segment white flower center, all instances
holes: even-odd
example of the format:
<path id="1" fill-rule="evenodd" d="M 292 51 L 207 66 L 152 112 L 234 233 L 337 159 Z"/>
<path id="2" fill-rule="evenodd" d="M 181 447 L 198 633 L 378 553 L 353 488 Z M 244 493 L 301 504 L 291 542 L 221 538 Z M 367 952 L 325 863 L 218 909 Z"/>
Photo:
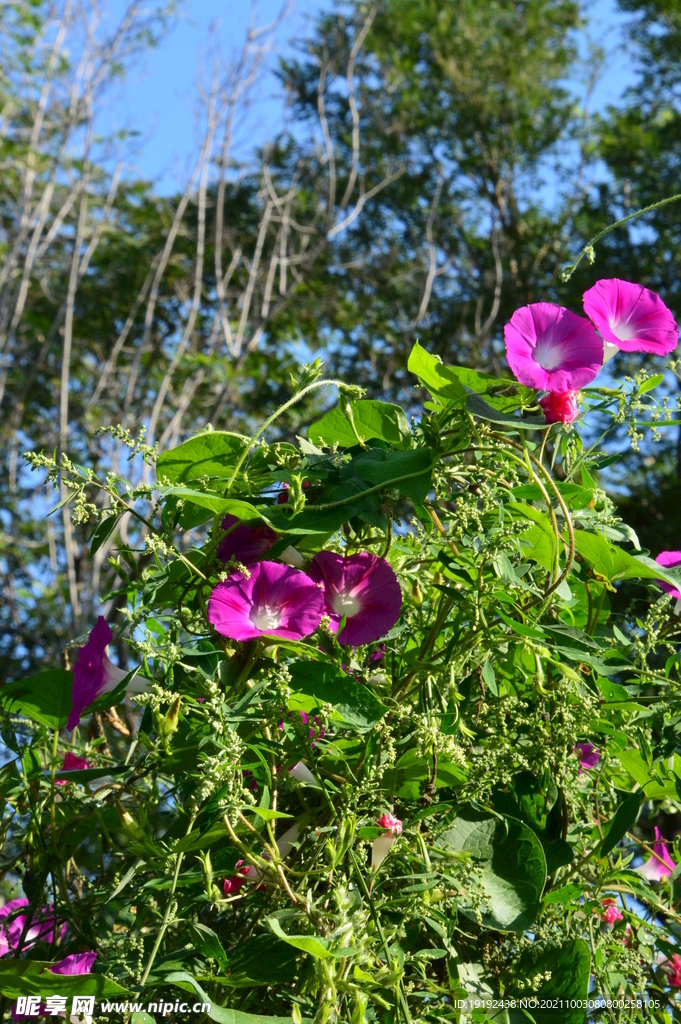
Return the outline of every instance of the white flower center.
<path id="1" fill-rule="evenodd" d="M 636 328 L 633 324 L 625 321 L 615 322 L 611 321 L 609 325 L 612 332 L 619 341 L 627 341 L 633 338 L 637 333 Z"/>
<path id="2" fill-rule="evenodd" d="M 333 596 L 332 603 L 334 611 L 337 615 L 349 618 L 356 616 L 360 611 L 361 607 L 358 598 L 351 594 L 338 592 Z"/>
<path id="3" fill-rule="evenodd" d="M 533 357 L 538 364 L 544 369 L 550 371 L 559 367 L 562 361 L 562 353 L 559 345 L 552 344 L 550 339 L 543 339 L 536 345 Z"/>
<path id="4" fill-rule="evenodd" d="M 250 616 L 255 628 L 264 631 L 279 628 L 281 617 L 281 613 L 279 609 L 264 605 L 253 609 Z"/>

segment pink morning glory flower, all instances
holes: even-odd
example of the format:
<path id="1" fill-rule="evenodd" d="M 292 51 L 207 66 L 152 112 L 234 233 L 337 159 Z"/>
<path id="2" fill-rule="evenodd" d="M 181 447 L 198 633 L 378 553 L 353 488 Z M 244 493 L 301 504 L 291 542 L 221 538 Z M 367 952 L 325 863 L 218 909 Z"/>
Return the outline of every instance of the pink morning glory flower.
<path id="1" fill-rule="evenodd" d="M 601 920 L 608 925 L 614 925 L 616 922 L 625 919 L 614 899 L 610 898 L 606 898 L 602 902 L 604 909 L 603 913 L 601 915 Z"/>
<path id="2" fill-rule="evenodd" d="M 370 655 L 368 659 L 368 664 L 374 664 L 383 660 L 385 656 L 386 649 L 384 644 L 380 644 L 377 649 L 373 651 Z"/>
<path id="3" fill-rule="evenodd" d="M 71 954 L 49 968 L 50 973 L 71 976 L 87 974 L 91 973 L 92 968 L 97 957 L 97 953 L 93 951 Z"/>
<path id="4" fill-rule="evenodd" d="M 245 565 L 250 565 L 262 557 L 273 545 L 278 537 L 277 533 L 264 523 L 257 525 L 250 525 L 240 522 L 237 517 L 227 514 L 221 523 L 222 530 L 226 530 L 233 526 L 231 532 L 219 542 L 216 552 L 217 558 L 221 561 L 226 563 L 233 557 Z"/>
<path id="5" fill-rule="evenodd" d="M 48 968 L 49 973 L 70 976 L 82 975 L 91 973 L 92 967 L 97 956 L 97 952 L 87 952 L 85 953 L 73 954 L 54 964 Z M 37 1015 L 34 1011 L 30 1013 L 19 1013 L 15 1002 L 11 1012 L 12 1018 L 17 1021 L 30 1020 L 36 1016 L 55 1015 L 54 1011 L 48 1010 L 47 1005 L 40 1003 Z M 60 1012 L 57 1016 L 66 1017 L 66 1013 Z"/>
<path id="6" fill-rule="evenodd" d="M 262 561 L 252 566 L 248 580 L 241 573 L 235 573 L 214 588 L 208 601 L 208 618 L 219 634 L 238 641 L 244 641 L 266 636 L 297 640 L 314 632 L 319 625 L 324 608 L 324 597 L 316 583 L 304 572 L 279 563 Z"/>
<path id="7" fill-rule="evenodd" d="M 673 988 L 681 988 L 681 956 L 674 954 L 671 959 L 666 961 L 661 965 L 663 970 L 667 975 L 668 985 Z"/>
<path id="8" fill-rule="evenodd" d="M 381 827 L 389 831 L 394 835 L 400 835 L 403 830 L 403 824 L 401 820 L 396 817 L 391 813 L 384 813 L 379 820 L 379 823 Z"/>
<path id="9" fill-rule="evenodd" d="M 655 826 L 655 842 L 653 846 L 653 855 L 638 869 L 639 873 L 650 881 L 665 881 L 676 867 L 667 850 L 666 842 L 663 838 L 659 829 Z"/>
<path id="10" fill-rule="evenodd" d="M 86 707 L 102 694 L 113 691 L 128 673 L 111 662 L 106 652 L 106 648 L 112 639 L 112 631 L 103 616 L 99 616 L 96 624 L 91 631 L 86 644 L 79 651 L 77 662 L 73 671 L 72 707 L 66 727 L 71 730 L 77 726 Z M 142 692 L 148 688 L 148 683 L 144 680 L 133 677 L 126 687 L 126 692 L 131 694 Z"/>
<path id="11" fill-rule="evenodd" d="M 573 752 L 579 759 L 580 766 L 577 774 L 582 774 L 584 770 L 588 770 L 594 768 L 598 763 L 600 759 L 600 750 L 588 742 L 577 743 L 573 749 Z"/>
<path id="12" fill-rule="evenodd" d="M 85 759 L 69 751 L 65 754 L 61 770 L 61 772 L 87 769 L 91 766 Z M 54 785 L 61 786 L 67 785 L 68 779 L 56 779 Z"/>
<path id="13" fill-rule="evenodd" d="M 226 896 L 237 895 L 245 883 L 251 879 L 255 881 L 259 878 L 259 874 L 253 865 L 248 865 L 241 870 L 244 862 L 241 858 L 236 863 L 236 873 L 229 878 L 225 878 L 223 885 L 223 890 Z"/>
<path id="14" fill-rule="evenodd" d="M 627 351 L 642 351 L 662 355 L 669 353 L 676 347 L 678 340 L 678 328 L 672 313 L 656 293 L 640 285 L 614 278 L 601 280 L 583 294 L 584 309 L 597 328 L 605 342 L 605 358 L 609 358 L 620 349 Z"/>
<path id="15" fill-rule="evenodd" d="M 338 637 L 339 643 L 357 646 L 373 642 L 389 631 L 395 624 L 399 616 L 402 600 L 401 590 L 393 569 L 386 560 L 366 552 L 346 556 L 323 550 L 314 556 L 309 572 L 311 579 L 324 584 L 324 610 L 331 620 L 331 628 L 337 632 L 342 618 L 346 616 L 346 624 Z"/>
<path id="16" fill-rule="evenodd" d="M 511 319 L 504 327 L 507 361 L 516 378 L 524 385 L 551 392 L 565 393 L 586 386 L 595 378 L 603 363 L 603 343 L 589 321 L 562 307 L 549 303 L 535 303 L 516 310 Z"/>
<path id="17" fill-rule="evenodd" d="M 567 424 L 571 423 L 578 417 L 579 413 L 575 390 L 565 392 L 550 392 L 538 401 L 543 411 L 546 422 L 550 424 L 560 422 Z"/>
<path id="18" fill-rule="evenodd" d="M 672 568 L 681 565 L 681 551 L 663 551 L 656 557 L 655 561 L 659 564 L 666 568 Z M 662 580 L 656 581 L 663 590 L 678 600 L 681 600 L 681 591 L 670 584 Z"/>
<path id="19" fill-rule="evenodd" d="M 0 909 L 0 956 L 4 956 L 13 951 L 18 947 L 26 923 L 27 915 L 18 911 L 29 906 L 29 900 L 25 898 L 18 898 L 5 903 Z M 53 941 L 55 930 L 55 917 L 51 906 L 43 907 L 34 914 L 24 936 L 22 949 L 26 950 L 33 946 L 37 941 Z M 63 940 L 66 930 L 66 923 L 56 930 Z"/>
<path id="20" fill-rule="evenodd" d="M 372 869 L 377 870 L 389 852 L 397 836 L 401 835 L 403 828 L 402 820 L 396 818 L 392 813 L 382 814 L 379 820 L 379 825 L 386 830 L 383 835 L 377 837 L 373 840 L 372 847 Z"/>

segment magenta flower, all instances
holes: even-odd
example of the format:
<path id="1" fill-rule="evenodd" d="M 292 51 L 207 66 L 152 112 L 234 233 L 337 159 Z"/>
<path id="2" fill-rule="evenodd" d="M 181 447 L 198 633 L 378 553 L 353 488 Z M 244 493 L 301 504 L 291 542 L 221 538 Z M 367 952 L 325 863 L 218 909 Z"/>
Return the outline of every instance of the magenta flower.
<path id="1" fill-rule="evenodd" d="M 261 561 L 252 566 L 248 580 L 241 573 L 235 573 L 214 588 L 208 602 L 208 619 L 219 633 L 234 640 L 242 641 L 268 636 L 297 640 L 312 633 L 318 627 L 324 608 L 324 598 L 320 589 L 312 579 L 303 572 L 275 562 Z"/>
<path id="2" fill-rule="evenodd" d="M 571 423 L 578 417 L 579 413 L 575 391 L 557 392 L 552 391 L 538 401 L 543 411 L 546 422 L 550 424 L 560 422 L 567 424 Z"/>
<path id="3" fill-rule="evenodd" d="M 387 813 L 382 815 L 379 821 L 380 826 L 385 829 L 384 833 L 373 840 L 372 847 L 372 869 L 377 870 L 389 852 L 397 836 L 401 834 L 403 829 L 403 825 L 401 820 L 397 818 L 391 813 Z"/>
<path id="4" fill-rule="evenodd" d="M 49 973 L 70 976 L 89 974 L 97 956 L 96 951 L 77 954 L 72 954 L 48 968 Z M 11 1011 L 12 1018 L 17 1021 L 30 1020 L 37 1016 L 56 1015 L 53 1010 L 48 1009 L 47 1004 L 40 1003 L 37 1013 L 33 1010 L 26 1012 L 19 1012 L 17 1003 L 15 1003 Z M 64 1012 L 57 1014 L 62 1017 L 66 1016 Z"/>
<path id="5" fill-rule="evenodd" d="M 236 873 L 229 878 L 225 878 L 223 885 L 223 890 L 226 896 L 237 895 L 245 883 L 250 880 L 258 880 L 259 874 L 253 865 L 248 865 L 241 870 L 244 861 L 240 858 L 236 863 Z"/>
<path id="6" fill-rule="evenodd" d="M 403 824 L 401 820 L 396 817 L 391 813 L 387 813 L 382 815 L 379 821 L 380 826 L 389 831 L 394 835 L 400 835 L 403 830 Z"/>
<path id="7" fill-rule="evenodd" d="M 92 968 L 97 957 L 97 953 L 93 951 L 71 954 L 49 968 L 50 973 L 69 976 L 82 975 L 91 973 Z"/>
<path id="8" fill-rule="evenodd" d="M 671 959 L 664 962 L 661 966 L 664 971 L 668 976 L 667 980 L 670 987 L 675 988 L 681 988 L 681 956 L 674 954 Z"/>
<path id="9" fill-rule="evenodd" d="M 277 533 L 264 523 L 252 526 L 241 522 L 234 516 L 227 514 L 221 524 L 223 530 L 234 527 L 229 534 L 219 542 L 216 552 L 217 558 L 221 561 L 226 563 L 233 557 L 240 562 L 246 565 L 256 562 L 271 548 L 278 538 Z"/>
<path id="10" fill-rule="evenodd" d="M 582 774 L 586 770 L 594 768 L 598 763 L 600 759 L 600 753 L 599 749 L 594 747 L 591 743 L 585 742 L 583 743 L 577 743 L 573 749 L 573 752 L 579 759 L 580 766 L 578 770 L 578 774 Z"/>
<path id="11" fill-rule="evenodd" d="M 105 650 L 112 639 L 112 631 L 103 616 L 99 616 L 96 624 L 91 631 L 86 644 L 79 651 L 77 662 L 73 671 L 72 707 L 66 727 L 71 730 L 77 726 L 86 707 L 102 694 L 113 691 L 128 673 L 111 662 Z M 133 677 L 126 687 L 126 692 L 131 694 L 142 692 L 148 688 L 148 683 L 144 680 Z"/>
<path id="12" fill-rule="evenodd" d="M 655 561 L 667 569 L 681 565 L 681 551 L 663 551 L 656 557 Z M 670 584 L 662 580 L 657 580 L 657 582 L 664 591 L 678 600 L 681 600 L 681 591 Z"/>
<path id="13" fill-rule="evenodd" d="M 590 383 L 596 376 L 603 363 L 603 343 L 589 321 L 562 307 L 548 303 L 535 303 L 516 310 L 504 329 L 508 365 L 518 380 L 527 386 L 552 392 L 564 393 L 576 390 Z"/>
<path id="14" fill-rule="evenodd" d="M 91 766 L 85 759 L 74 754 L 69 750 L 64 757 L 61 772 L 87 769 Z M 69 780 L 65 779 L 56 779 L 54 785 L 61 786 L 66 785 Z"/>
<path id="15" fill-rule="evenodd" d="M 666 842 L 663 838 L 659 829 L 655 826 L 655 842 L 653 846 L 653 855 L 638 869 L 639 873 L 650 881 L 663 881 L 667 879 L 676 866 L 669 854 L 666 847 Z"/>
<path id="16" fill-rule="evenodd" d="M 678 340 L 678 328 L 672 313 L 657 294 L 638 284 L 615 279 L 602 279 L 584 293 L 583 300 L 584 309 L 597 328 L 606 344 L 606 358 L 610 358 L 619 349 L 626 351 L 642 351 L 662 355 L 669 353 L 676 347 Z"/>
<path id="17" fill-rule="evenodd" d="M 380 644 L 377 649 L 373 651 L 370 655 L 368 659 L 368 664 L 373 664 L 381 661 L 384 659 L 386 650 L 385 644 Z"/>
<path id="18" fill-rule="evenodd" d="M 610 898 L 605 898 L 602 902 L 605 911 L 601 914 L 601 920 L 608 925 L 614 925 L 616 922 L 625 919 L 614 899 Z"/>
<path id="19" fill-rule="evenodd" d="M 323 551 L 314 556 L 309 573 L 311 579 L 324 583 L 324 611 L 330 616 L 332 629 L 336 632 L 344 615 L 347 622 L 338 637 L 339 643 L 357 646 L 373 642 L 389 631 L 398 620 L 402 601 L 401 590 L 393 569 L 386 560 L 366 552 L 359 553 L 345 557 L 328 551 Z"/>
<path id="20" fill-rule="evenodd" d="M 27 914 L 18 913 L 21 909 L 29 906 L 29 900 L 25 898 L 18 898 L 5 903 L 0 909 L 0 956 L 4 956 L 17 949 L 26 924 Z M 66 923 L 62 923 L 61 930 L 56 925 L 55 916 L 50 905 L 35 912 L 25 933 L 22 949 L 26 950 L 33 946 L 37 941 L 54 941 L 55 928 L 63 940 L 66 930 Z"/>

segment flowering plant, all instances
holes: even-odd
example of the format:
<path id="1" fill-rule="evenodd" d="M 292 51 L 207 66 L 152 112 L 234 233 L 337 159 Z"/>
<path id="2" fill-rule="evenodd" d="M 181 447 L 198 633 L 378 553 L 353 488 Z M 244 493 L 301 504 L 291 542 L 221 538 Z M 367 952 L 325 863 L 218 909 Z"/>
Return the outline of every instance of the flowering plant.
<path id="1" fill-rule="evenodd" d="M 644 552 L 600 485 L 613 456 L 603 448 L 609 432 L 627 431 L 634 444 L 677 420 L 667 398 L 654 399 L 664 375 L 598 383 L 607 343 L 666 353 L 677 336 L 668 309 L 622 282 L 600 282 L 584 297 L 588 319 L 544 302 L 517 312 L 505 330 L 510 365 L 519 383 L 442 363 L 416 344 L 408 363 L 420 396 L 411 424 L 400 406 L 363 399 L 357 390 L 307 367 L 292 402 L 324 384 L 338 387 L 341 401 L 295 440 L 268 441 L 277 413 L 250 437 L 209 430 L 160 455 L 128 439 L 142 466 L 133 482 L 80 469 L 65 457 L 28 456 L 74 502 L 78 523 L 92 522 L 92 556 L 120 523 L 127 525 L 111 561 L 121 581 L 69 662 L 3 688 L 3 740 L 12 753 L 0 776 L 4 816 L 1 994 L 11 1001 L 17 960 L 37 992 L 44 966 L 87 954 L 91 973 L 59 982 L 102 994 L 185 990 L 210 1004 L 213 1021 L 370 1022 L 464 1020 L 458 999 L 573 999 L 560 1020 L 582 1023 L 586 996 L 656 998 L 659 1009 L 632 1009 L 630 1020 L 668 1020 L 676 992 L 679 926 L 674 812 L 681 806 L 679 619 L 675 602 L 681 577 L 675 561 Z M 579 430 L 587 418 L 606 427 L 588 446 Z M 512 1008 L 494 1020 L 524 1021 L 525 1010 Z M 642 306 L 648 317 L 643 335 L 631 311 Z M 532 1019 L 543 1024 L 552 1014 L 535 1007 Z"/>

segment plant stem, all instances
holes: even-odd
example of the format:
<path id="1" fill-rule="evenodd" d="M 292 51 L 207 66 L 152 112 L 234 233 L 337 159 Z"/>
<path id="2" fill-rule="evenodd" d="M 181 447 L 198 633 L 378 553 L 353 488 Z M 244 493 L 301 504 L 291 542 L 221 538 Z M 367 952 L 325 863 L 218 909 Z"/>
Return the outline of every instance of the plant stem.
<path id="1" fill-rule="evenodd" d="M 171 887 L 162 923 L 148 962 L 141 979 L 141 987 L 144 987 L 154 962 L 162 941 L 169 922 L 170 916 L 174 901 L 174 894 L 176 889 L 183 860 L 184 853 L 180 852 L 177 856 Z M 191 818 L 186 834 L 187 836 L 191 833 L 195 819 Z"/>
<path id="2" fill-rule="evenodd" d="M 306 394 L 319 387 L 326 386 L 334 386 L 345 392 L 348 386 L 342 381 L 333 379 L 315 381 L 300 390 L 290 399 L 279 407 L 252 436 L 244 447 L 243 451 L 228 482 L 226 490 L 228 494 L 252 446 L 266 430 L 277 418 L 300 400 Z"/>

